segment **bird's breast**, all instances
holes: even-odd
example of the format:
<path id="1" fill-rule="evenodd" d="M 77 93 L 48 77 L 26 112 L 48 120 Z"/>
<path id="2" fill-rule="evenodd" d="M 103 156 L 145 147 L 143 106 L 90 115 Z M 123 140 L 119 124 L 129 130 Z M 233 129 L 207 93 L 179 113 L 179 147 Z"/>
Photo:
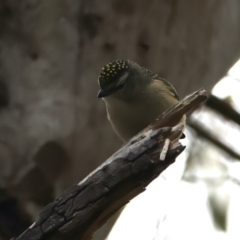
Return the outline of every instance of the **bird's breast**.
<path id="1" fill-rule="evenodd" d="M 107 110 L 108 118 L 111 123 L 113 128 L 118 135 L 123 141 L 127 141 L 139 132 L 146 127 L 160 115 L 164 111 L 169 107 L 166 106 L 165 108 L 163 104 L 155 103 L 142 102 L 136 103 L 130 103 L 119 100 L 114 98 L 112 99 L 105 99 L 106 106 Z"/>

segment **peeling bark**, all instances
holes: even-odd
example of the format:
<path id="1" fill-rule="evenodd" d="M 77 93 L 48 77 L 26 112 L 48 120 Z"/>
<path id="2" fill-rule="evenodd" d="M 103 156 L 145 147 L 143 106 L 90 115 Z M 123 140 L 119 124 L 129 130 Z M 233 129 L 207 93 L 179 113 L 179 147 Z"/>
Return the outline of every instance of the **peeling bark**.
<path id="1" fill-rule="evenodd" d="M 201 89 L 181 101 L 176 105 L 161 115 L 158 119 L 132 139 L 94 171 L 78 184 L 70 188 L 52 203 L 47 206 L 40 214 L 36 222 L 23 233 L 17 240 L 58 239 L 80 239 L 84 240 L 91 239 L 93 233 L 107 221 L 112 215 L 133 198 L 145 190 L 146 186 L 170 165 L 174 162 L 176 157 L 185 149 L 178 141 L 182 134 L 183 128 L 181 124 L 177 125 L 182 116 L 194 107 L 198 105 L 207 98 L 204 90 Z M 169 128 L 169 124 L 174 126 Z"/>

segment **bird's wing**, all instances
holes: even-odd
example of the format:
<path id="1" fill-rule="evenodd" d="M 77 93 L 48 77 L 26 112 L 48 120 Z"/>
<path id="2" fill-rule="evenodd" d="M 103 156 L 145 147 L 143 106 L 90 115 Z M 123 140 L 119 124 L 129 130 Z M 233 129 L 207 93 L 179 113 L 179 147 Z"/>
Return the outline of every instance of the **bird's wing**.
<path id="1" fill-rule="evenodd" d="M 145 69 L 148 74 L 150 75 L 152 79 L 157 80 L 164 82 L 173 96 L 179 100 L 180 100 L 176 90 L 170 82 L 161 77 L 157 74 L 154 73 L 147 69 Z"/>
<path id="2" fill-rule="evenodd" d="M 154 74 L 158 76 L 154 78 L 154 79 L 163 81 L 169 89 L 173 96 L 177 98 L 179 100 L 180 100 L 176 90 L 170 82 L 161 77 L 156 74 Z"/>

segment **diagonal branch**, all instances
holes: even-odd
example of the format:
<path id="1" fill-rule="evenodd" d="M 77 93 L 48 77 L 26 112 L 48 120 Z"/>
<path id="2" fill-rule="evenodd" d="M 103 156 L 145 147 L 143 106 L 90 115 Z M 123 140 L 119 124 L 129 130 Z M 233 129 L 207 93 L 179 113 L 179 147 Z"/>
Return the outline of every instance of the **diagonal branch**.
<path id="1" fill-rule="evenodd" d="M 78 239 L 87 240 L 92 238 L 92 234 L 112 216 L 118 210 L 133 198 L 145 190 L 146 186 L 170 165 L 174 162 L 176 157 L 185 149 L 178 141 L 182 133 L 183 125 L 178 123 L 182 116 L 192 109 L 196 107 L 207 98 L 206 93 L 204 89 L 200 89 L 179 102 L 179 103 L 164 113 L 153 123 L 133 138 L 119 150 L 94 171 L 78 184 L 68 189 L 58 198 L 52 203 L 46 206 L 40 214 L 36 222 L 17 238 L 17 240 L 33 240 L 42 239 L 47 240 L 60 239 Z"/>

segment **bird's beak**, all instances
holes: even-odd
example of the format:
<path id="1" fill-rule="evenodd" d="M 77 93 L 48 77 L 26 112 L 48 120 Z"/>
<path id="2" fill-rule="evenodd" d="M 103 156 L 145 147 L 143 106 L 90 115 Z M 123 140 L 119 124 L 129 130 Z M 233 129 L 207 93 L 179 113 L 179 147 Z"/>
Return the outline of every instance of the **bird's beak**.
<path id="1" fill-rule="evenodd" d="M 108 89 L 106 90 L 100 89 L 98 93 L 97 97 L 100 98 L 106 97 L 116 92 L 124 87 L 124 84 L 118 86 L 117 87 Z"/>
<path id="2" fill-rule="evenodd" d="M 102 98 L 108 96 L 113 93 L 111 90 L 101 90 L 103 89 L 99 90 L 97 97 L 100 98 Z"/>

